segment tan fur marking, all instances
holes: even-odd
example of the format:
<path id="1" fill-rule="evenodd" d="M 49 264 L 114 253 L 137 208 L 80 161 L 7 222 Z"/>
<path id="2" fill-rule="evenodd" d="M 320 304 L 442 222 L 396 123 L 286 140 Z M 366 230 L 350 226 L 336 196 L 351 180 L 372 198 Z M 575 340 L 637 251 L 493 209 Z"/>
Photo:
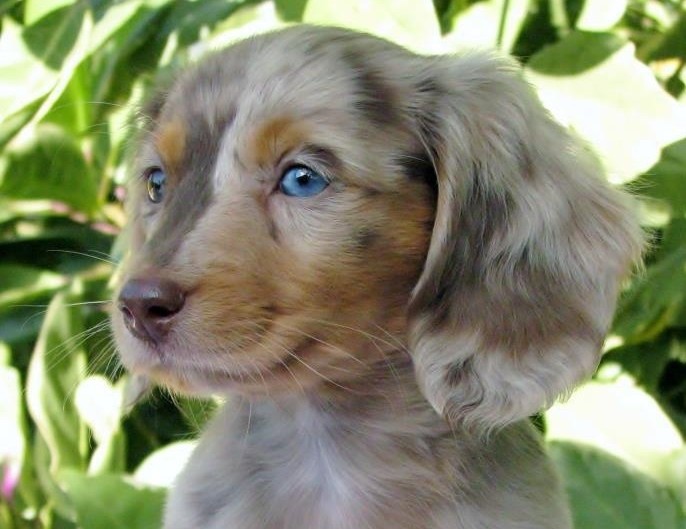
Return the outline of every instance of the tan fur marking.
<path id="1" fill-rule="evenodd" d="M 281 156 L 288 151 L 295 148 L 306 139 L 306 131 L 302 121 L 298 122 L 287 116 L 281 116 L 269 120 L 258 128 L 252 136 L 246 151 L 246 162 L 251 165 L 262 167 L 273 163 Z"/>
<path id="2" fill-rule="evenodd" d="M 175 168 L 179 167 L 183 159 L 184 152 L 186 145 L 187 133 L 186 126 L 180 118 L 176 117 L 171 120 L 162 124 L 155 138 L 155 146 L 166 167 L 171 168 Z"/>

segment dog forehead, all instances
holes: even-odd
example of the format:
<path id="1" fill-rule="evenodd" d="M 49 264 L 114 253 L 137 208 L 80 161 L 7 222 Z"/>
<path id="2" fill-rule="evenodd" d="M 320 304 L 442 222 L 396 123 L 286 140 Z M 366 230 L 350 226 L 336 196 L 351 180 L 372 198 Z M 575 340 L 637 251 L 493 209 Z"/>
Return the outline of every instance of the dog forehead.
<path id="1" fill-rule="evenodd" d="M 213 125 L 228 113 L 235 112 L 243 116 L 257 117 L 266 114 L 270 117 L 285 109 L 296 115 L 306 116 L 328 111 L 346 111 L 380 124 L 392 124 L 398 116 L 398 83 L 391 78 L 407 77 L 407 72 L 401 73 L 408 63 L 407 59 L 415 56 L 393 44 L 371 36 L 334 28 L 299 26 L 247 39 L 210 55 L 184 73 L 173 86 L 165 106 L 165 113 L 182 107 L 189 123 L 199 119 Z"/>

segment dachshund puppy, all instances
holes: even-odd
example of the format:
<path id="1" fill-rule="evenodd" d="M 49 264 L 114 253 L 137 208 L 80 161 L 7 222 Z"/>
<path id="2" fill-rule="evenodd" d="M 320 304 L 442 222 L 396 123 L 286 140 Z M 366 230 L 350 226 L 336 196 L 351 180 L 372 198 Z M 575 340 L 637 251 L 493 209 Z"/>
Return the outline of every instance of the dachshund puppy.
<path id="1" fill-rule="evenodd" d="M 113 325 L 123 362 L 129 369 L 182 392 L 233 396 L 210 425 L 169 496 L 164 529 L 568 529 L 572 524 L 559 483 L 527 418 L 594 372 L 621 282 L 641 252 L 641 233 L 623 195 L 606 186 L 588 152 L 551 119 L 511 61 L 486 54 L 424 58 L 378 38 L 339 29 L 301 26 L 247 40 L 213 55 L 185 73 L 146 107 L 130 188 L 130 251 L 122 273 Z"/>

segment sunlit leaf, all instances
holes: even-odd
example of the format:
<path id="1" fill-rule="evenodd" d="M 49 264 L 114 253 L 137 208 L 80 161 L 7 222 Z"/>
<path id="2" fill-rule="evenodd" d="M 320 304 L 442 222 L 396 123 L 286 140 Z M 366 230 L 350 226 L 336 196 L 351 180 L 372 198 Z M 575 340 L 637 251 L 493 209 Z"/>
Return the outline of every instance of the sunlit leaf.
<path id="1" fill-rule="evenodd" d="M 68 7 L 71 4 L 73 4 L 73 0 L 25 0 L 24 5 L 24 25 L 30 25 L 39 20 L 48 14 L 62 8 Z"/>
<path id="2" fill-rule="evenodd" d="M 430 52 L 440 48 L 440 29 L 434 8 L 431 0 L 352 0 L 337 3 L 326 0 L 308 0 L 304 13 L 303 22 L 336 25 L 374 34 L 388 39 L 417 51 Z"/>
<path id="3" fill-rule="evenodd" d="M 14 368 L 0 362 L 0 432 L 3 432 L 0 436 L 0 504 L 3 499 L 8 500 L 12 499 L 17 488 L 21 472 L 25 449 L 25 440 L 21 415 L 22 411 L 22 391 L 20 373 Z"/>
<path id="4" fill-rule="evenodd" d="M 618 457 L 656 479 L 661 480 L 670 473 L 671 457 L 685 446 L 678 431 L 653 398 L 633 384 L 629 377 L 624 376 L 613 382 L 591 382 L 578 389 L 566 402 L 556 404 L 546 414 L 546 434 L 548 439 L 572 441 L 597 447 Z"/>
<path id="5" fill-rule="evenodd" d="M 620 21 L 626 10 L 628 4 L 628 0 L 585 0 L 582 11 L 576 22 L 576 28 L 581 30 L 590 31 L 604 31 L 610 29 Z"/>
<path id="6" fill-rule="evenodd" d="M 181 441 L 169 444 L 153 452 L 139 465 L 134 474 L 136 481 L 150 486 L 161 487 L 170 487 L 183 468 L 184 468 L 197 444 L 195 441 Z"/>
<path id="7" fill-rule="evenodd" d="M 93 474 L 106 472 L 125 471 L 125 452 L 124 439 L 121 429 L 123 390 L 123 385 L 115 386 L 102 376 L 95 375 L 88 377 L 81 381 L 75 393 L 75 404 L 81 418 L 86 423 L 93 435 L 96 447 L 89 465 L 89 473 Z"/>
<path id="8" fill-rule="evenodd" d="M 70 7 L 56 11 L 38 21 L 33 25 L 22 28 L 10 19 L 4 19 L 0 39 L 0 122 L 4 122 L 9 116 L 13 116 L 30 106 L 34 108 L 37 101 L 43 100 L 36 110 L 41 115 L 48 111 L 59 96 L 71 77 L 73 71 L 85 56 L 88 31 L 85 3 L 78 2 Z"/>
<path id="9" fill-rule="evenodd" d="M 510 51 L 517 39 L 528 10 L 530 0 L 489 0 L 476 3 L 457 13 L 452 23 L 452 30 L 446 37 L 447 49 L 451 51 L 474 48 L 485 48 L 489 49 L 498 48 L 504 51 Z"/>
<path id="10" fill-rule="evenodd" d="M 574 33 L 559 44 L 545 49 L 529 62 L 528 77 L 538 88 L 543 102 L 561 122 L 571 127 L 596 148 L 613 182 L 624 182 L 634 178 L 648 169 L 659 159 L 662 148 L 686 136 L 686 107 L 680 105 L 658 85 L 651 71 L 634 56 L 634 46 L 628 43 L 598 64 L 597 36 Z M 582 63 L 588 55 L 592 67 L 573 75 L 564 72 L 543 67 L 556 63 L 562 65 L 569 64 L 572 53 L 576 56 L 576 64 Z"/>
<path id="11" fill-rule="evenodd" d="M 62 468 L 85 468 L 87 447 L 85 426 L 80 419 L 74 403 L 74 391 L 85 375 L 86 364 L 85 355 L 80 339 L 80 334 L 84 330 L 79 306 L 68 306 L 74 298 L 63 293 L 58 293 L 50 304 L 33 353 L 28 373 L 27 388 L 27 401 L 30 414 L 47 446 L 50 454 L 50 468 L 53 473 Z"/>
<path id="12" fill-rule="evenodd" d="M 22 27 L 8 17 L 2 20 L 2 30 L 0 38 L 0 123 L 4 123 L 9 117 L 21 112 L 24 108 L 46 96 L 51 89 L 56 85 L 59 73 L 49 68 L 34 57 L 22 39 Z"/>

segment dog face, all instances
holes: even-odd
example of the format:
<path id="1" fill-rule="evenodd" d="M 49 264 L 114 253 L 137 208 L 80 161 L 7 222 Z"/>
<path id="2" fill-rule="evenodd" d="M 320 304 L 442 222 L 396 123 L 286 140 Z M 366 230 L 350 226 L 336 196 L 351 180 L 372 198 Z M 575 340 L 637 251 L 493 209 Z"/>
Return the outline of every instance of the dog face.
<path id="1" fill-rule="evenodd" d="M 481 54 L 459 58 L 419 57 L 380 39 L 336 29 L 300 27 L 245 41 L 191 68 L 145 110 L 146 128 L 141 135 L 129 191 L 130 241 L 112 324 L 124 364 L 177 389 L 194 393 L 236 391 L 252 395 L 345 386 L 394 350 L 409 350 L 424 394 L 437 410 L 452 419 L 503 425 L 534 412 L 593 371 L 614 306 L 618 283 L 640 252 L 640 233 L 622 198 L 596 177 L 597 169 L 571 138 L 549 118 L 532 92 L 508 62 Z"/>

